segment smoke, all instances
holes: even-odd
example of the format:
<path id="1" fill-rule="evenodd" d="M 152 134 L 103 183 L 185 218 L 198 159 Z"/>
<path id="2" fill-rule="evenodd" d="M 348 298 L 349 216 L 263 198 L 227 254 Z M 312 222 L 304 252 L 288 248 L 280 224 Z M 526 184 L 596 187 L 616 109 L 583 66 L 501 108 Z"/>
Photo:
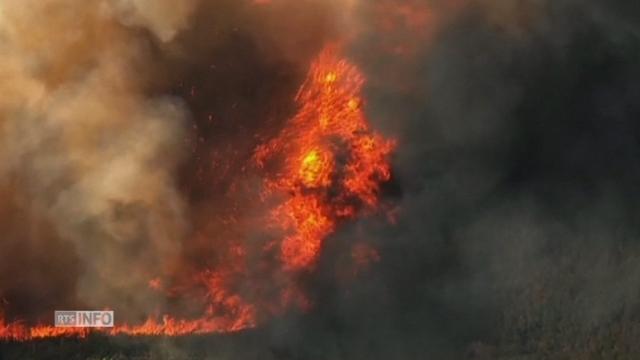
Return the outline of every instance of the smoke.
<path id="1" fill-rule="evenodd" d="M 188 0 L 177 2 L 161 2 L 146 0 L 114 0 L 112 6 L 118 20 L 126 26 L 139 26 L 149 30 L 162 41 L 166 42 L 171 40 L 175 37 L 177 33 L 187 28 L 190 17 L 196 8 L 197 0 Z"/>
<path id="2" fill-rule="evenodd" d="M 184 106 L 178 100 L 167 97 L 149 97 L 145 93 L 147 71 L 141 66 L 151 60 L 146 40 L 121 24 L 142 24 L 155 33 L 159 41 L 168 41 L 184 24 L 188 12 L 168 12 L 167 16 L 157 12 L 162 6 L 154 7 L 152 13 L 144 2 L 88 2 L 81 5 L 73 0 L 4 2 L 1 5 L 2 101 L 0 108 L 1 133 L 1 178 L 10 199 L 17 194 L 28 199 L 12 209 L 11 201 L 1 202 L 8 212 L 20 211 L 27 215 L 10 226 L 30 229 L 34 218 L 47 224 L 48 232 L 20 232 L 2 242 L 21 241 L 50 252 L 33 264 L 46 278 L 51 273 L 67 279 L 55 282 L 65 292 L 76 286 L 78 301 L 94 306 L 123 306 L 123 294 L 143 294 L 128 295 L 126 308 L 142 311 L 150 305 L 143 292 L 138 292 L 152 275 L 167 271 L 178 252 L 186 230 L 183 201 L 177 191 L 172 174 L 182 156 L 179 144 L 186 122 Z M 27 252 L 2 251 L 2 263 L 9 264 Z M 78 261 L 83 264 L 67 275 L 64 263 Z M 38 284 L 20 283 L 24 293 Z M 31 272 L 30 268 L 21 268 L 18 272 Z"/>

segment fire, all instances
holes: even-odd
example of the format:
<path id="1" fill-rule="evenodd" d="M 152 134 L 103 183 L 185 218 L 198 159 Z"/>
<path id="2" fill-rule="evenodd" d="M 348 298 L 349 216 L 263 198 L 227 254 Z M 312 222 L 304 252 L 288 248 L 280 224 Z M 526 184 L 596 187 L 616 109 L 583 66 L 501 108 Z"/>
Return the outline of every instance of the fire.
<path id="1" fill-rule="evenodd" d="M 55 337 L 73 337 L 84 338 L 93 332 L 109 335 L 152 336 L 177 336 L 193 334 L 226 333 L 239 331 L 256 326 L 252 321 L 244 323 L 242 317 L 236 320 L 220 319 L 211 319 L 205 318 L 192 320 L 176 319 L 167 315 L 160 321 L 150 318 L 142 324 L 133 326 L 127 325 L 119 325 L 112 328 L 95 329 L 68 327 L 56 327 L 48 325 L 38 325 L 30 327 L 20 322 L 6 323 L 0 317 L 0 340 L 23 341 Z"/>
<path id="2" fill-rule="evenodd" d="M 341 221 L 354 217 L 363 209 L 376 207 L 380 184 L 390 179 L 389 155 L 395 146 L 393 142 L 372 131 L 362 110 L 360 94 L 364 83 L 364 77 L 355 65 L 339 57 L 337 46 L 328 46 L 312 65 L 306 82 L 296 98 L 301 109 L 277 138 L 257 149 L 255 157 L 259 167 L 271 160 L 278 162 L 282 170 L 265 183 L 265 196 L 285 194 L 285 200 L 271 212 L 271 219 L 286 235 L 282 241 L 280 253 L 285 269 L 293 271 L 312 268 L 320 253 L 323 242 L 336 228 Z"/>
<path id="3" fill-rule="evenodd" d="M 300 167 L 300 173 L 299 175 L 304 185 L 309 188 L 315 188 L 330 185 L 331 180 L 332 160 L 329 154 L 313 149 L 306 154 L 303 158 Z"/>
<path id="4" fill-rule="evenodd" d="M 391 178 L 389 157 L 395 146 L 394 142 L 371 130 L 363 109 L 361 93 L 365 78 L 355 65 L 339 56 L 339 46 L 326 47 L 311 65 L 307 79 L 295 97 L 299 110 L 275 138 L 257 148 L 253 158 L 255 169 L 263 174 L 262 202 L 270 208 L 264 222 L 280 236 L 262 250 L 276 249 L 278 266 L 273 277 L 275 282 L 281 275 L 313 270 L 327 238 L 343 223 L 361 214 L 374 210 L 378 204 L 380 185 Z M 242 243 L 228 241 L 221 251 L 224 262 L 215 269 L 203 271 L 198 280 L 205 292 L 203 317 L 195 319 L 179 319 L 166 315 L 159 320 L 151 318 L 139 325 L 118 325 L 113 328 L 95 331 L 111 335 L 158 335 L 169 336 L 240 331 L 258 325 L 258 317 L 278 314 L 286 307 L 295 305 L 304 310 L 313 306 L 302 290 L 286 281 L 277 283 L 278 295 L 275 304 L 252 298 L 248 299 L 238 294 L 233 283 L 248 278 L 245 258 L 247 250 Z M 83 328 L 58 328 L 47 325 L 28 326 L 21 322 L 6 323 L 0 312 L 0 340 L 27 340 L 41 338 L 66 336 L 85 337 L 91 332 Z M 355 248 L 353 256 L 356 262 L 367 264 L 378 259 L 376 250 L 362 247 Z M 161 278 L 154 278 L 147 283 L 150 289 L 170 292 Z"/>
<path id="5" fill-rule="evenodd" d="M 6 323 L 2 314 L 0 312 L 0 340 L 5 340 L 24 341 L 33 339 L 37 339 L 53 337 L 77 337 L 84 338 L 89 334 L 89 330 L 86 328 L 65 328 L 41 325 L 30 327 L 21 322 Z"/>

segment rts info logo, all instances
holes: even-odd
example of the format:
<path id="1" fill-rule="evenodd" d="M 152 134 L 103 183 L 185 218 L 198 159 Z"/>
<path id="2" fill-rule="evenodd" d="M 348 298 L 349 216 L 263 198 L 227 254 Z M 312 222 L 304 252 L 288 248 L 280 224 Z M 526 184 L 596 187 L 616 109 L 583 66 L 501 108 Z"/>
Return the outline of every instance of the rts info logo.
<path id="1" fill-rule="evenodd" d="M 56 327 L 114 327 L 114 311 L 55 311 L 55 317 L 54 322 Z"/>

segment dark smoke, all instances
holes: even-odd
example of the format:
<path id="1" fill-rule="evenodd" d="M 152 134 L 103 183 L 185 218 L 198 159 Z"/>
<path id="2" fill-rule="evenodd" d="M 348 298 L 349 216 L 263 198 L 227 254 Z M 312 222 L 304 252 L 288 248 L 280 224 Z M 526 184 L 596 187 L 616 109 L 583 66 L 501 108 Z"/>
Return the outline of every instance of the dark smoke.
<path id="1" fill-rule="evenodd" d="M 279 346 L 302 358 L 380 359 L 515 358 L 531 353 L 532 358 L 558 358 L 631 356 L 639 351 L 636 343 L 640 271 L 638 238 L 640 198 L 636 189 L 640 179 L 640 128 L 639 11 L 633 2 L 509 1 L 477 1 L 455 9 L 436 3 L 404 1 L 415 9 L 423 6 L 440 11 L 441 24 L 434 34 L 420 39 L 416 32 L 401 25 L 390 32 L 369 28 L 352 50 L 369 76 L 368 111 L 373 123 L 398 138 L 400 144 L 394 162 L 396 188 L 387 200 L 399 202 L 400 214 L 396 225 L 382 226 L 379 221 L 363 221 L 333 238 L 313 287 L 319 303 L 316 313 L 274 329 Z M 376 245 L 383 257 L 376 268 L 346 288 L 337 286 L 336 255 L 348 250 L 344 243 L 363 238 Z M 383 49 L 381 44 L 403 44 L 413 48 L 413 56 L 408 59 Z M 363 5 L 362 13 L 370 13 L 381 1 Z"/>
<path id="2" fill-rule="evenodd" d="M 336 277 L 330 254 L 324 259 L 323 274 L 318 276 L 318 312 L 295 323 L 307 332 L 291 340 L 292 332 L 284 332 L 278 339 L 284 348 L 294 347 L 301 358 L 387 359 L 510 358 L 532 353 L 534 358 L 631 355 L 638 351 L 633 334 L 637 334 L 639 270 L 638 224 L 639 198 L 636 189 L 640 180 L 639 111 L 640 91 L 638 9 L 632 2 L 510 1 L 477 1 L 447 12 L 445 4 L 405 1 L 409 6 L 442 9 L 434 17 L 443 19 L 435 34 L 416 45 L 415 33 L 401 25 L 392 32 L 366 31 L 353 51 L 369 75 L 368 110 L 372 121 L 400 139 L 393 172 L 400 194 L 388 199 L 399 203 L 400 213 L 397 224 L 386 227 L 364 222 L 332 239 L 335 248 L 355 238 L 365 238 L 378 246 L 383 257 L 375 269 L 344 291 L 335 287 Z M 414 45 L 413 59 L 380 49 L 382 43 Z M 384 2 L 362 5 L 368 9 Z"/>

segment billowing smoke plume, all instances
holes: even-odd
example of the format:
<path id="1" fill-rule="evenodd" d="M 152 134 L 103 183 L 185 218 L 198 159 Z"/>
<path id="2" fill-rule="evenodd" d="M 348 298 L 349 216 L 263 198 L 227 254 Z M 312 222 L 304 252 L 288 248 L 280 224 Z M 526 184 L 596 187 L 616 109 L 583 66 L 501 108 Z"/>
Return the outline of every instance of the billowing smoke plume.
<path id="1" fill-rule="evenodd" d="M 152 275 L 167 271 L 179 251 L 186 229 L 183 202 L 174 184 L 173 173 L 183 152 L 179 146 L 186 126 L 186 112 L 182 103 L 169 97 L 145 95 L 148 72 L 145 65 L 153 60 L 147 40 L 127 27 L 137 25 L 149 29 L 160 43 L 170 41 L 186 22 L 191 8 L 169 10 L 169 2 L 154 2 L 154 7 L 143 1 L 89 2 L 57 0 L 44 2 L 40 1 L 2 2 L 0 9 L 0 43 L 2 79 L 0 177 L 5 195 L 1 204 L 4 212 L 16 214 L 5 226 L 15 231 L 3 231 L 2 273 L 12 274 L 2 286 L 15 279 L 15 291 L 45 299 L 59 291 L 77 295 L 79 302 L 102 307 L 127 293 L 128 306 L 141 309 L 148 306 L 148 299 L 139 291 Z M 42 273 L 33 281 L 23 279 L 35 269 Z M 29 248 L 42 253 L 29 262 Z M 44 289 L 54 293 L 33 295 L 34 289 Z M 67 264 L 79 261 L 70 271 Z"/>

